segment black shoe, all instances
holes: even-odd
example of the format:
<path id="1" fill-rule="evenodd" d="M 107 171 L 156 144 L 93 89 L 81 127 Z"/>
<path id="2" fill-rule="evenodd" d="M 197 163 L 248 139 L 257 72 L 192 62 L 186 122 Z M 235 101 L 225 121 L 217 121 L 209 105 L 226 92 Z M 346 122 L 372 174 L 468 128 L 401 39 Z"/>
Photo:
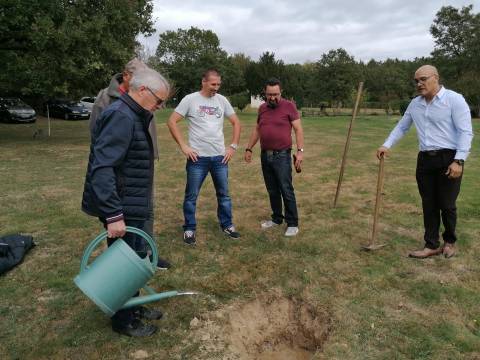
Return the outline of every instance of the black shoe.
<path id="1" fill-rule="evenodd" d="M 154 308 L 149 308 L 142 306 L 137 306 L 134 311 L 134 315 L 137 319 L 158 320 L 162 318 L 163 317 L 163 313 L 159 310 Z"/>
<path id="2" fill-rule="evenodd" d="M 232 225 L 227 228 L 223 229 L 223 232 L 229 236 L 229 237 L 234 238 L 240 238 L 240 234 L 239 233 L 235 231 L 235 227 Z"/>
<path id="3" fill-rule="evenodd" d="M 156 332 L 157 328 L 155 325 L 142 323 L 139 319 L 134 319 L 130 324 L 124 324 L 120 325 L 112 323 L 112 330 L 120 334 L 133 337 L 145 337 L 150 336 Z"/>
<path id="4" fill-rule="evenodd" d="M 167 270 L 171 268 L 171 264 L 165 259 L 158 257 L 157 268 L 157 269 L 162 270 Z"/>
<path id="5" fill-rule="evenodd" d="M 196 244 L 196 238 L 195 231 L 191 230 L 186 230 L 185 232 L 184 230 L 183 240 L 185 244 L 193 246 Z"/>

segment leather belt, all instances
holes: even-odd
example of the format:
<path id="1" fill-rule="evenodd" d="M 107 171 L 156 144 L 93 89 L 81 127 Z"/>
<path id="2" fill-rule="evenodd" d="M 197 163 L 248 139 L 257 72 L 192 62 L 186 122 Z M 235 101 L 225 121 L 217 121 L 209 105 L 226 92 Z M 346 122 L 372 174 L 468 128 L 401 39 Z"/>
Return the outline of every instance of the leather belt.
<path id="1" fill-rule="evenodd" d="M 284 150 L 262 150 L 262 153 L 269 155 L 274 155 L 286 153 L 290 153 L 291 151 L 291 149 L 286 149 Z"/>
<path id="2" fill-rule="evenodd" d="M 437 156 L 443 153 L 454 152 L 457 150 L 449 149 L 439 149 L 437 150 L 433 150 L 421 151 L 421 153 L 430 156 Z"/>

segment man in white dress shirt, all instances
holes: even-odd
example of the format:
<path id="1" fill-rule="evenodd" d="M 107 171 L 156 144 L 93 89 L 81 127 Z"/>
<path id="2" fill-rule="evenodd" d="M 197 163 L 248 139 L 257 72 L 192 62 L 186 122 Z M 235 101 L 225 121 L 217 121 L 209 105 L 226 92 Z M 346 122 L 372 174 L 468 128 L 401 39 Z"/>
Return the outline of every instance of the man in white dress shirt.
<path id="1" fill-rule="evenodd" d="M 416 177 L 418 187 L 422 200 L 423 215 L 425 232 L 424 237 L 425 245 L 423 249 L 411 252 L 408 256 L 416 258 L 425 258 L 443 253 L 447 259 L 456 254 L 455 243 L 457 239 L 455 231 L 457 218 L 456 209 L 456 200 L 459 193 L 465 161 L 469 153 L 473 136 L 470 109 L 462 95 L 444 88 L 439 82 L 439 75 L 437 69 L 430 65 L 424 65 L 417 70 L 414 77 L 417 91 L 419 95 L 411 101 L 402 118 L 390 134 L 386 141 L 377 151 L 378 158 L 387 154 L 390 148 L 403 137 L 413 123 L 416 127 L 419 144 L 419 151 L 417 160 Z M 443 238 L 444 244 L 440 245 L 439 238 L 440 218 L 444 226 Z"/>

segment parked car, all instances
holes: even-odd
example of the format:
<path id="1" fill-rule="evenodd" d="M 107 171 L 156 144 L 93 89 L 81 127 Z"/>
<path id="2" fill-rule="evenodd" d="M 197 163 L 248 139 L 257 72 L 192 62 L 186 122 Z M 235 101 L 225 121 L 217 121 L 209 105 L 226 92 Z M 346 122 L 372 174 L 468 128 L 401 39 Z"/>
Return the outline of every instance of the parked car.
<path id="1" fill-rule="evenodd" d="M 66 120 L 85 119 L 89 119 L 90 115 L 90 111 L 83 105 L 80 102 L 76 101 L 61 99 L 54 99 L 46 102 L 45 107 L 45 112 L 47 112 L 47 108 L 48 106 L 49 115 L 52 117 L 62 118 Z"/>
<path id="2" fill-rule="evenodd" d="M 36 112 L 28 105 L 24 103 L 21 99 L 17 98 L 0 98 L 0 122 L 15 123 L 34 123 L 36 120 Z"/>
<path id="3" fill-rule="evenodd" d="M 96 97 L 83 97 L 80 99 L 80 103 L 90 110 L 90 112 L 92 111 L 94 102 L 95 102 Z"/>

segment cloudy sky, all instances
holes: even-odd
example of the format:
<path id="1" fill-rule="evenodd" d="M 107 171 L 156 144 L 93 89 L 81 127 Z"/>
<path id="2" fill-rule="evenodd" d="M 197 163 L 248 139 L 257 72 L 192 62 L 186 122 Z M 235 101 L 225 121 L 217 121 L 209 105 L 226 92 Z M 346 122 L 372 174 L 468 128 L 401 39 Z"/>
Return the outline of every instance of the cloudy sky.
<path id="1" fill-rule="evenodd" d="M 301 63 L 318 60 L 328 50 L 342 47 L 357 59 L 367 61 L 372 58 L 379 60 L 390 58 L 409 59 L 429 55 L 434 45 L 429 30 L 437 11 L 443 6 L 450 5 L 458 8 L 470 4 L 474 4 L 474 13 L 480 12 L 480 0 L 330 0 L 231 0 L 154 0 L 154 14 L 156 33 L 151 37 L 138 39 L 153 54 L 158 44 L 158 35 L 167 30 L 187 29 L 192 26 L 213 31 L 219 37 L 221 47 L 229 53 L 244 53 L 256 61 L 264 51 L 274 52 L 277 59 L 281 59 L 288 63 Z"/>

